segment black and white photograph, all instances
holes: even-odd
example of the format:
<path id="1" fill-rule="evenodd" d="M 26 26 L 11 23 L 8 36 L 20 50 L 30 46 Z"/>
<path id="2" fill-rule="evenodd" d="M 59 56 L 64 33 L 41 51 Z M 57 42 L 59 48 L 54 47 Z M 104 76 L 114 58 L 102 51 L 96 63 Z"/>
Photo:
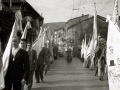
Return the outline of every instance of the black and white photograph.
<path id="1" fill-rule="evenodd" d="M 0 90 L 120 90 L 120 18 L 119 14 L 120 10 L 120 0 L 0 0 Z"/>

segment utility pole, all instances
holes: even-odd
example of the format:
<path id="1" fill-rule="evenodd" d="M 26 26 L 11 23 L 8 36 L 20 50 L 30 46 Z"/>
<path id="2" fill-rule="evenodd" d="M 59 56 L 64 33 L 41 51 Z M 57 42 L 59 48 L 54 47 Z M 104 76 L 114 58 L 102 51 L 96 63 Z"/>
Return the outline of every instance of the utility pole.
<path id="1" fill-rule="evenodd" d="M 10 0 L 10 9 L 12 9 L 12 0 Z"/>

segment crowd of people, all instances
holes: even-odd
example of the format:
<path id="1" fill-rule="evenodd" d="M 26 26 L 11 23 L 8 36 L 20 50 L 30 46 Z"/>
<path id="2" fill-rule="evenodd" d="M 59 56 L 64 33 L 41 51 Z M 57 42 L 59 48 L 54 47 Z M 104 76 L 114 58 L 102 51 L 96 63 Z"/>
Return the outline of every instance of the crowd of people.
<path id="1" fill-rule="evenodd" d="M 43 45 L 42 49 L 38 55 L 38 59 L 36 50 L 32 49 L 32 43 L 28 42 L 28 44 L 25 38 L 20 39 L 20 37 L 16 36 L 12 38 L 12 45 L 10 53 L 8 67 L 5 77 L 5 88 L 2 90 L 31 90 L 33 82 L 33 76 L 35 71 L 36 84 L 37 83 L 44 82 L 44 76 L 47 75 L 47 72 L 50 68 L 50 64 L 52 64 L 53 60 L 57 60 L 58 54 L 58 49 L 57 45 L 54 45 L 53 48 L 53 56 L 50 51 L 49 45 L 46 44 L 48 43 L 44 43 L 44 47 Z M 2 67 L 2 62 L 0 62 L 0 71 Z M 2 53 L 0 53 L 1 60 L 0 61 L 2 61 Z"/>
<path id="2" fill-rule="evenodd" d="M 81 57 L 81 61 L 82 61 L 84 65 L 84 62 L 85 64 L 85 66 L 83 67 L 89 68 L 91 68 L 89 69 L 93 71 L 94 69 L 95 73 L 95 76 L 99 76 L 99 80 L 103 81 L 104 79 L 103 78 L 105 74 L 106 72 L 107 74 L 107 70 L 106 55 L 106 42 L 104 38 L 100 38 L 100 41 L 99 39 L 97 46 L 95 54 L 94 52 L 94 57 L 91 57 L 91 55 L 86 59 L 88 60 L 83 59 L 85 58 L 83 57 Z M 84 60 L 87 62 L 85 63 L 84 61 Z"/>
<path id="3" fill-rule="evenodd" d="M 37 57 L 37 53 L 35 49 L 34 51 L 32 48 L 32 43 L 28 42 L 27 44 L 26 39 L 22 38 L 21 40 L 18 36 L 12 38 L 12 47 L 10 53 L 9 63 L 7 72 L 5 76 L 5 88 L 2 90 L 11 90 L 13 87 L 13 90 L 31 90 L 33 82 L 33 76 L 35 71 L 36 84 L 37 83 L 44 82 L 44 75 L 47 75 L 47 71 L 50 70 L 50 65 L 54 59 L 55 60 L 57 60 L 59 54 L 58 53 L 58 46 L 56 45 L 53 46 L 53 56 L 51 53 L 48 45 L 46 44 L 48 43 L 44 43 L 44 47 L 42 47 L 42 49 L 38 55 L 38 59 Z M 99 80 L 103 80 L 103 77 L 105 72 L 105 68 L 107 68 L 106 61 L 106 47 L 105 42 L 99 42 L 98 44 L 98 48 L 96 51 L 95 56 L 92 63 L 91 57 L 89 57 L 85 66 L 86 68 L 90 68 L 90 70 L 95 70 L 95 76 L 99 76 L 100 77 Z M 66 60 L 69 64 L 72 60 L 72 51 L 71 47 L 67 47 L 66 52 Z M 27 87 L 27 89 L 23 89 L 25 88 L 26 85 Z M 2 53 L 0 53 L 1 54 L 0 57 L 2 57 Z M 51 61 L 51 56 L 53 60 Z M 1 68 L 2 64 L 1 66 L 0 64 L 0 70 Z M 83 58 L 80 59 L 83 61 Z"/>

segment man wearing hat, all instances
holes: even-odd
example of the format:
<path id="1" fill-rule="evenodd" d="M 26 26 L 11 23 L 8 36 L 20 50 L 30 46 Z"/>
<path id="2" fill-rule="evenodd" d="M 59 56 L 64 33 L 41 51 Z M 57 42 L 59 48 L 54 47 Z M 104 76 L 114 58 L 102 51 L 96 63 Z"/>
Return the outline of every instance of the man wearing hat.
<path id="1" fill-rule="evenodd" d="M 30 43 L 28 43 L 27 46 L 26 52 L 27 50 L 29 57 L 29 73 L 27 85 L 28 86 L 28 90 L 32 90 L 31 89 L 33 82 L 33 76 L 35 69 L 36 71 L 37 63 L 37 54 L 36 50 L 33 50 L 32 48 L 32 44 Z"/>
<path id="2" fill-rule="evenodd" d="M 29 67 L 29 60 L 28 53 L 25 52 L 25 50 L 19 48 L 19 39 L 16 35 L 13 39 L 12 37 L 12 47 L 10 52 L 10 56 L 8 66 L 7 72 L 5 78 L 5 88 L 2 90 L 11 90 L 12 86 L 13 88 L 13 90 L 21 90 L 21 85 L 24 85 L 26 83 L 28 75 Z"/>

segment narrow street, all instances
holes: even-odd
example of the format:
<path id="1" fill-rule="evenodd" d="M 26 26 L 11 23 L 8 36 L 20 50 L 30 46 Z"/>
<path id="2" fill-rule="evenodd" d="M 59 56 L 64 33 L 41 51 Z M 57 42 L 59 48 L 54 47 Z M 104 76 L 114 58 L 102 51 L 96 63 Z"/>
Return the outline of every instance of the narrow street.
<path id="1" fill-rule="evenodd" d="M 89 68 L 83 68 L 82 62 L 78 59 L 77 58 L 73 58 L 73 61 L 71 63 L 67 63 L 65 59 L 66 58 L 59 58 L 59 59 L 54 61 L 52 65 L 51 63 L 51 68 L 48 72 L 48 73 L 44 78 L 44 83 L 36 83 L 35 77 L 34 80 L 32 90 L 109 90 L 108 83 L 106 75 L 105 74 L 104 81 L 100 81 L 98 76 L 94 76 L 94 71 L 89 70 Z"/>

